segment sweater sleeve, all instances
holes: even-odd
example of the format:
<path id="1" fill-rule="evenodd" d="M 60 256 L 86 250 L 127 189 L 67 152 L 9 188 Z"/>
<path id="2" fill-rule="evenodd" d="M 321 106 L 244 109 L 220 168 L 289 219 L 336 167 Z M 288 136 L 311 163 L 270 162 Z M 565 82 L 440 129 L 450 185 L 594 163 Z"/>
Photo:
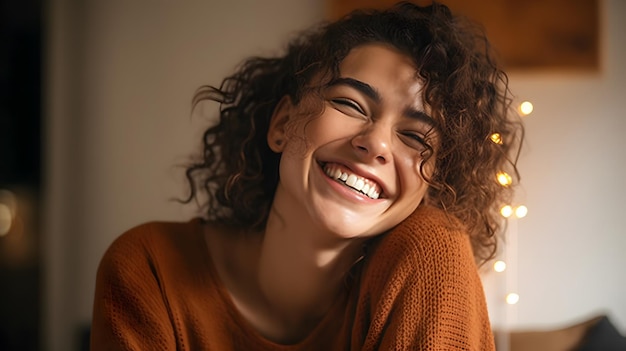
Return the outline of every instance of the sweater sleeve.
<path id="1" fill-rule="evenodd" d="M 150 225 L 143 225 L 124 234 L 111 245 L 100 262 L 97 275 L 91 335 L 91 350 L 176 350 L 175 335 L 161 291 L 159 281 L 152 257 L 149 253 L 147 235 L 150 231 Z"/>
<path id="2" fill-rule="evenodd" d="M 368 350 L 495 350 L 482 286 L 474 260 L 468 236 L 457 222 L 448 217 L 443 211 L 429 207 L 420 207 L 417 211 L 376 244 L 364 268 L 356 313 L 357 324 L 362 323 L 353 337 L 353 349 Z"/>

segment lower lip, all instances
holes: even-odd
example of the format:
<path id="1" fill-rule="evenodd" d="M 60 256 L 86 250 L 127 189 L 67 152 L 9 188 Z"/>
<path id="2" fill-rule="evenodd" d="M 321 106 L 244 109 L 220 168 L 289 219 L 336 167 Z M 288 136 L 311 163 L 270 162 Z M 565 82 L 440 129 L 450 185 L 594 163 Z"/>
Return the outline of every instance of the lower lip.
<path id="1" fill-rule="evenodd" d="M 321 174 L 328 184 L 333 189 L 344 197 L 356 202 L 361 203 L 376 203 L 381 201 L 381 199 L 373 199 L 364 194 L 353 189 L 341 183 L 334 179 L 329 177 L 324 171 L 321 165 L 318 164 L 318 168 Z"/>

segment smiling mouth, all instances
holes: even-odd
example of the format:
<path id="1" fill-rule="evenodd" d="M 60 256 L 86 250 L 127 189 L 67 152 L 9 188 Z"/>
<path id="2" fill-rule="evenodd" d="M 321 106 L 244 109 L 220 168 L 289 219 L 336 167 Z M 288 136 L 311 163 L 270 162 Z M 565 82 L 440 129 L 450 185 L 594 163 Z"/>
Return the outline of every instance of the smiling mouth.
<path id="1" fill-rule="evenodd" d="M 360 193 L 372 199 L 378 199 L 381 197 L 382 189 L 375 181 L 356 175 L 346 168 L 334 163 L 326 163 L 321 165 L 325 174 L 336 181 L 343 184 Z"/>

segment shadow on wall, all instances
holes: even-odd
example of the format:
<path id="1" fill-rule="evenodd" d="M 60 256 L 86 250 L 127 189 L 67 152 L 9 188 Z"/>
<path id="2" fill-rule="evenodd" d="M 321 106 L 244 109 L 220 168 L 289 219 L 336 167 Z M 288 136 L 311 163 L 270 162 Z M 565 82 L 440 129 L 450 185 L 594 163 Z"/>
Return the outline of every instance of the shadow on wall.
<path id="1" fill-rule="evenodd" d="M 40 172 L 41 78 L 41 16 L 42 8 L 40 0 L 0 0 L 0 288 L 0 350 L 6 351 L 19 350 L 31 351 L 39 350 L 39 341 L 41 256 L 39 247 L 40 231 L 39 225 L 40 211 Z"/>

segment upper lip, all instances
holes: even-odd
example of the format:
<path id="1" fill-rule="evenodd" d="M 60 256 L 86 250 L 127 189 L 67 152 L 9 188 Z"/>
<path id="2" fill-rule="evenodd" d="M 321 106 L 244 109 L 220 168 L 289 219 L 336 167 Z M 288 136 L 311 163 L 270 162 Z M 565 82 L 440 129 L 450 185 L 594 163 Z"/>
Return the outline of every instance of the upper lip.
<path id="1" fill-rule="evenodd" d="M 381 187 L 381 194 L 383 198 L 388 198 L 389 194 L 388 189 L 385 183 L 377 176 L 373 173 L 361 167 L 356 164 L 346 161 L 332 160 L 319 161 L 321 167 L 328 163 L 333 163 L 341 165 L 349 169 L 353 173 L 361 177 L 374 181 L 377 185 Z"/>

